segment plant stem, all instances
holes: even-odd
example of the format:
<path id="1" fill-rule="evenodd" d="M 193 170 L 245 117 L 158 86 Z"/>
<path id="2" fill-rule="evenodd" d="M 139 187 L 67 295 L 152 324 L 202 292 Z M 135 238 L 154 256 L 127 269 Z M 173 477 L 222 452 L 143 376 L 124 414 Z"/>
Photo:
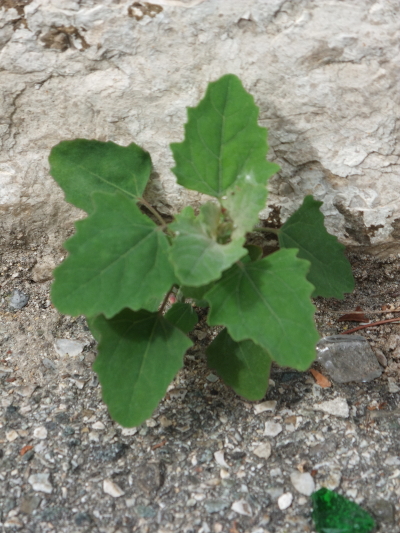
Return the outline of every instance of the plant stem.
<path id="1" fill-rule="evenodd" d="M 272 233 L 279 236 L 280 230 L 276 228 L 264 227 L 255 227 L 254 226 L 253 231 L 258 231 L 263 232 Z"/>
<path id="2" fill-rule="evenodd" d="M 167 224 L 161 216 L 157 211 L 157 210 L 152 207 L 144 198 L 139 198 L 139 202 L 147 208 L 157 219 L 160 223 L 163 228 L 167 228 Z"/>
<path id="3" fill-rule="evenodd" d="M 158 313 L 162 315 L 165 307 L 168 302 L 169 297 L 173 292 L 174 287 L 175 289 L 175 285 L 172 285 L 170 289 L 166 294 L 159 310 Z"/>

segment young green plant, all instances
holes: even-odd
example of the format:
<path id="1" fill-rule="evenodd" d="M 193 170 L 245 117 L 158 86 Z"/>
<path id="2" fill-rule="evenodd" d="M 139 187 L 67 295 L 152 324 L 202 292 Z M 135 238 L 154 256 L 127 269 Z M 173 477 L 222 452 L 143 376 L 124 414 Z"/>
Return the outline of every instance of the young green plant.
<path id="1" fill-rule="evenodd" d="M 267 130 L 258 125 L 258 108 L 235 75 L 226 75 L 209 85 L 204 98 L 195 109 L 189 107 L 184 142 L 171 144 L 175 165 L 173 171 L 180 186 L 212 196 L 197 212 L 188 205 L 168 225 L 143 196 L 152 170 L 150 155 L 134 143 L 124 147 L 113 143 L 80 139 L 60 142 L 50 153 L 51 174 L 65 192 L 66 200 L 85 211 L 88 217 L 76 223 L 76 234 L 64 243 L 69 255 L 54 273 L 51 299 L 60 312 L 75 316 L 84 314 L 98 345 L 98 355 L 93 366 L 99 377 L 105 401 L 113 418 L 124 426 L 135 426 L 150 417 L 171 381 L 182 366 L 185 353 L 192 343 L 187 335 L 197 323 L 197 313 L 187 299 L 192 299 L 209 308 L 207 324 L 224 327 L 207 349 L 208 363 L 239 395 L 250 400 L 259 400 L 265 395 L 272 361 L 301 370 L 308 369 L 315 356 L 315 345 L 319 337 L 314 324 L 311 296 L 343 298 L 344 293 L 353 291 L 353 279 L 350 266 L 337 239 L 326 232 L 319 202 L 309 196 L 278 232 L 280 250 L 266 257 L 257 248 L 246 245 L 246 235 L 257 229 L 258 214 L 266 205 L 268 179 L 280 169 L 277 165 L 267 161 Z M 165 313 L 169 294 L 178 291 L 183 296 Z M 141 211 L 144 206 L 151 218 Z"/>

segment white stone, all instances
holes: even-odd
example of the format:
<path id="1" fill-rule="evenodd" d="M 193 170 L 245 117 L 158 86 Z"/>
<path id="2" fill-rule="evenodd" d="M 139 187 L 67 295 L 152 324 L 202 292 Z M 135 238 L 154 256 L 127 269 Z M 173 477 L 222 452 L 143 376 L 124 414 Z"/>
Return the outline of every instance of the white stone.
<path id="1" fill-rule="evenodd" d="M 270 457 L 271 453 L 271 445 L 269 442 L 265 442 L 254 449 L 253 453 L 257 456 L 264 459 L 268 459 Z"/>
<path id="2" fill-rule="evenodd" d="M 43 426 L 41 426 L 34 429 L 33 434 L 34 438 L 36 438 L 42 440 L 46 439 L 48 434 L 47 429 Z"/>
<path id="3" fill-rule="evenodd" d="M 248 516 L 252 517 L 252 510 L 250 506 L 247 501 L 242 499 L 234 502 L 231 507 L 231 509 L 241 515 Z"/>
<path id="4" fill-rule="evenodd" d="M 86 383 L 86 382 L 82 380 L 74 379 L 75 380 L 71 380 L 78 389 L 82 390 L 84 387 Z"/>
<path id="5" fill-rule="evenodd" d="M 92 442 L 99 442 L 99 433 L 95 431 L 90 431 L 88 434 L 89 441 Z"/>
<path id="6" fill-rule="evenodd" d="M 390 466 L 395 466 L 400 465 L 400 458 L 396 456 L 389 456 L 385 459 L 384 463 L 385 465 Z"/>
<path id="7" fill-rule="evenodd" d="M 18 438 L 19 436 L 18 432 L 14 430 L 11 430 L 6 432 L 6 438 L 8 442 L 12 442 Z"/>
<path id="8" fill-rule="evenodd" d="M 126 507 L 129 508 L 134 506 L 136 502 L 136 498 L 134 497 L 130 498 L 127 498 L 125 501 Z"/>
<path id="9" fill-rule="evenodd" d="M 222 468 L 228 469 L 230 468 L 226 461 L 224 457 L 224 452 L 220 450 L 220 451 L 215 452 L 214 455 L 215 460 L 219 466 L 224 467 Z"/>
<path id="10" fill-rule="evenodd" d="M 278 506 L 280 510 L 284 510 L 288 508 L 292 504 L 293 498 L 293 497 L 292 493 L 288 492 L 283 494 L 278 498 Z"/>
<path id="11" fill-rule="evenodd" d="M 254 410 L 255 414 L 259 414 L 265 412 L 269 412 L 274 413 L 276 409 L 277 401 L 273 400 L 269 401 L 267 401 L 257 404 L 254 406 Z"/>
<path id="12" fill-rule="evenodd" d="M 265 427 L 263 435 L 266 436 L 270 437 L 274 437 L 281 433 L 283 428 L 281 424 L 273 421 L 268 420 L 270 421 L 265 422 Z"/>
<path id="13" fill-rule="evenodd" d="M 187 106 L 195 106 L 204 93 L 207 83 L 230 71 L 238 74 L 260 107 L 260 123 L 269 128 L 270 158 L 281 164 L 281 172 L 271 180 L 268 204 L 279 208 L 283 222 L 309 192 L 323 201 L 327 227 L 347 243 L 391 245 L 394 220 L 400 218 L 400 193 L 398 185 L 399 133 L 395 120 L 399 116 L 397 42 L 400 22 L 390 2 L 312 2 L 308 4 L 292 0 L 281 10 L 283 0 L 255 0 L 251 2 L 216 0 L 210 2 L 158 1 L 159 13 L 143 14 L 144 8 L 132 8 L 132 0 L 114 1 L 72 2 L 69 10 L 62 1 L 34 0 L 24 8 L 25 16 L 16 23 L 16 9 L 2 8 L 0 83 L 2 107 L 0 177 L 0 203 L 3 234 L 14 240 L 13 226 L 33 239 L 35 234 L 48 234 L 49 249 L 60 243 L 60 231 L 66 233 L 74 218 L 83 214 L 64 201 L 63 194 L 48 174 L 49 149 L 62 140 L 78 137 L 112 140 L 125 145 L 133 141 L 150 151 L 157 172 L 147 198 L 163 212 L 180 210 L 188 201 L 195 205 L 203 198 L 196 193 L 181 190 L 169 168 L 173 166 L 169 143 L 182 141 Z M 68 37 L 61 28 L 76 27 L 76 36 Z M 34 275 L 43 280 L 41 271 Z"/>
<path id="14" fill-rule="evenodd" d="M 57 353 L 60 357 L 68 356 L 75 357 L 81 354 L 85 345 L 84 343 L 69 339 L 56 339 L 55 344 L 55 349 Z"/>
<path id="15" fill-rule="evenodd" d="M 114 498 L 118 498 L 126 493 L 116 484 L 110 479 L 105 479 L 103 482 L 103 491 Z"/>
<path id="16" fill-rule="evenodd" d="M 227 469 L 223 468 L 221 468 L 220 471 L 220 475 L 221 479 L 226 479 L 230 477 L 230 473 Z"/>
<path id="17" fill-rule="evenodd" d="M 310 496 L 315 490 L 315 485 L 314 481 L 312 477 L 309 473 L 302 473 L 298 471 L 294 471 L 290 476 L 291 483 L 297 491 L 301 494 L 305 496 Z"/>
<path id="18" fill-rule="evenodd" d="M 135 435 L 138 431 L 138 429 L 137 427 L 127 428 L 123 427 L 125 428 L 122 428 L 121 433 L 122 436 L 131 436 Z"/>
<path id="19" fill-rule="evenodd" d="M 98 430 L 104 430 L 105 428 L 105 426 L 103 422 L 99 421 L 96 421 L 92 426 L 93 429 Z"/>
<path id="20" fill-rule="evenodd" d="M 314 410 L 318 410 L 337 417 L 345 418 L 349 418 L 349 407 L 346 399 L 338 397 L 332 400 L 322 402 L 313 406 Z"/>
<path id="21" fill-rule="evenodd" d="M 49 480 L 50 474 L 46 473 L 40 473 L 29 476 L 28 481 L 32 487 L 34 491 L 42 492 L 46 493 L 51 494 L 53 490 L 53 488 Z"/>

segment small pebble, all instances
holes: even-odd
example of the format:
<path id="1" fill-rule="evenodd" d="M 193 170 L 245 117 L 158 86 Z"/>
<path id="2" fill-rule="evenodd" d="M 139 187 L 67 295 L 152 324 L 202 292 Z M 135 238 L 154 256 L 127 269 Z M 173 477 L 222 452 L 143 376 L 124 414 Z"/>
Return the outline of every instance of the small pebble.
<path id="1" fill-rule="evenodd" d="M 342 398 L 335 398 L 335 399 L 319 403 L 313 406 L 314 410 L 319 410 L 331 415 L 338 417 L 345 418 L 349 418 L 349 408 L 346 399 Z"/>
<path id="2" fill-rule="evenodd" d="M 232 504 L 231 509 L 241 515 L 248 516 L 252 517 L 252 510 L 250 506 L 247 501 L 242 499 L 242 500 L 237 501 Z"/>
<path id="3" fill-rule="evenodd" d="M 159 418 L 159 420 L 161 427 L 166 428 L 171 426 L 172 424 L 173 426 L 173 422 L 166 417 L 165 415 L 161 415 Z"/>
<path id="4" fill-rule="evenodd" d="M 105 425 L 100 421 L 96 421 L 98 422 L 95 422 L 92 426 L 93 429 L 98 430 L 103 430 L 105 429 Z"/>
<path id="5" fill-rule="evenodd" d="M 254 406 L 254 410 L 255 414 L 259 414 L 267 411 L 270 412 L 274 413 L 276 409 L 277 401 L 271 400 L 272 401 L 267 401 L 257 404 Z"/>
<path id="6" fill-rule="evenodd" d="M 278 435 L 278 434 L 282 432 L 282 425 L 273 421 L 269 421 L 265 422 L 265 427 L 263 435 L 266 436 L 270 437 L 274 437 Z"/>
<path id="7" fill-rule="evenodd" d="M 271 453 L 271 445 L 268 441 L 256 447 L 253 453 L 257 456 L 264 459 L 268 459 L 270 457 Z"/>
<path id="8" fill-rule="evenodd" d="M 122 428 L 121 435 L 124 436 L 131 436 L 135 435 L 138 431 L 138 429 L 137 427 L 133 427 L 131 428 Z"/>
<path id="9" fill-rule="evenodd" d="M 47 438 L 48 433 L 46 428 L 43 426 L 41 426 L 34 429 L 33 435 L 35 438 L 43 440 Z"/>
<path id="10" fill-rule="evenodd" d="M 68 339 L 56 339 L 54 344 L 55 350 L 60 357 L 63 357 L 68 355 L 71 357 L 75 357 L 82 353 L 85 344 L 74 340 Z"/>
<path id="11" fill-rule="evenodd" d="M 278 506 L 280 510 L 284 510 L 288 508 L 292 504 L 293 498 L 293 497 L 292 493 L 288 492 L 281 495 L 278 499 Z"/>
<path id="12" fill-rule="evenodd" d="M 90 431 L 92 432 L 89 432 L 88 437 L 90 442 L 99 442 L 99 436 L 98 432 L 94 431 Z"/>
<path id="13" fill-rule="evenodd" d="M 400 387 L 394 382 L 393 381 L 389 381 L 388 384 L 388 392 L 391 393 L 396 393 L 400 391 Z"/>
<path id="14" fill-rule="evenodd" d="M 312 477 L 309 473 L 302 473 L 298 471 L 294 471 L 290 476 L 291 483 L 297 491 L 305 496 L 310 496 L 315 490 L 315 485 L 314 481 Z"/>
<path id="15" fill-rule="evenodd" d="M 225 509 L 229 506 L 229 502 L 225 500 L 216 499 L 214 500 L 209 500 L 204 502 L 204 506 L 207 512 L 211 514 L 214 513 L 219 512 Z"/>
<path id="16" fill-rule="evenodd" d="M 14 290 L 11 295 L 9 302 L 9 308 L 12 312 L 13 311 L 21 309 L 25 306 L 26 306 L 28 302 L 30 297 L 28 295 L 17 289 L 14 289 Z"/>
<path id="17" fill-rule="evenodd" d="M 217 381 L 219 380 L 218 376 L 217 376 L 214 374 L 210 373 L 207 377 L 206 380 L 212 383 L 218 382 Z"/>
<path id="18" fill-rule="evenodd" d="M 117 498 L 125 494 L 123 490 L 116 484 L 113 481 L 109 479 L 105 479 L 103 482 L 103 491 L 114 498 Z"/>
<path id="19" fill-rule="evenodd" d="M 132 498 L 127 498 L 125 501 L 126 507 L 129 508 L 134 506 L 136 502 L 136 498 L 134 497 Z"/>
<path id="20" fill-rule="evenodd" d="M 224 452 L 222 451 L 218 451 L 214 453 L 214 457 L 217 463 L 221 466 L 226 469 L 229 469 L 229 465 L 226 462 L 224 456 Z"/>
<path id="21" fill-rule="evenodd" d="M 29 476 L 28 481 L 32 487 L 34 491 L 47 493 L 51 495 L 53 488 L 49 480 L 50 474 L 46 473 L 40 473 Z"/>
<path id="22" fill-rule="evenodd" d="M 44 256 L 35 266 L 32 270 L 32 280 L 36 282 L 42 282 L 52 279 L 52 272 L 56 265 L 53 257 L 49 256 Z"/>
<path id="23" fill-rule="evenodd" d="M 18 438 L 19 436 L 18 432 L 14 430 L 9 430 L 11 431 L 6 432 L 6 438 L 8 442 L 12 442 Z"/>

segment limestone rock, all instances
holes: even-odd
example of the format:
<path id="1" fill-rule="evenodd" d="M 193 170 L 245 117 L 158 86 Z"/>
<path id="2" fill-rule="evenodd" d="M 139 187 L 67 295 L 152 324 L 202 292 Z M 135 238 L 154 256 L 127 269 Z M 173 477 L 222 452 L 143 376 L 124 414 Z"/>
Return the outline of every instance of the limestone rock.
<path id="1" fill-rule="evenodd" d="M 400 146 L 396 119 L 400 111 L 398 84 L 398 38 L 400 21 L 393 3 L 382 0 L 363 2 L 334 0 L 312 3 L 295 0 L 256 0 L 244 3 L 240 0 L 189 1 L 156 0 L 132 6 L 132 0 L 95 0 L 91 2 L 28 0 L 18 11 L 5 1 L 0 9 L 0 96 L 2 120 L 0 126 L 0 214 L 2 239 L 9 243 L 46 239 L 48 252 L 62 241 L 81 212 L 64 202 L 63 194 L 49 175 L 47 158 L 52 147 L 63 140 L 76 137 L 139 144 L 151 153 L 155 170 L 147 198 L 162 212 L 173 213 L 189 202 L 194 205 L 203 200 L 200 194 L 180 190 L 170 169 L 174 165 L 168 143 L 182 140 L 187 106 L 196 106 L 209 82 L 228 72 L 237 73 L 260 107 L 260 124 L 269 128 L 270 158 L 281 165 L 281 172 L 271 180 L 268 206 L 261 216 L 272 216 L 282 223 L 310 192 L 323 202 L 327 228 L 347 244 L 376 245 L 387 251 L 400 251 L 400 192 L 398 181 Z"/>

